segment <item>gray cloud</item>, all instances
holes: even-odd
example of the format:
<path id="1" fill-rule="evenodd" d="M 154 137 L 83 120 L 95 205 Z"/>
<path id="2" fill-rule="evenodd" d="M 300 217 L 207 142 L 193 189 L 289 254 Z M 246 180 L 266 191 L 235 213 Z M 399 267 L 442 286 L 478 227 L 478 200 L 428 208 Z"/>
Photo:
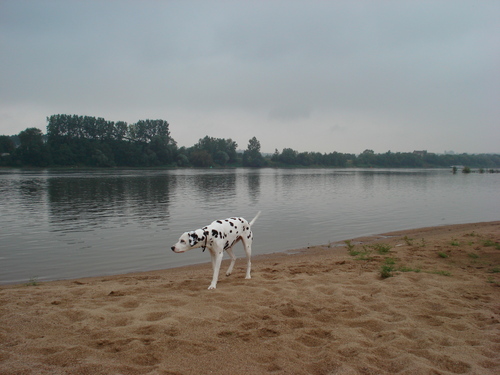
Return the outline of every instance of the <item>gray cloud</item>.
<path id="1" fill-rule="evenodd" d="M 189 146 L 205 135 L 235 139 L 243 149 L 251 136 L 257 136 L 265 152 L 290 147 L 300 150 L 358 152 L 370 147 L 377 152 L 402 151 L 425 148 L 435 152 L 453 149 L 459 152 L 498 152 L 498 117 L 500 49 L 498 44 L 500 5 L 497 1 L 400 1 L 396 2 L 348 1 L 329 2 L 319 1 L 228 2 L 224 1 L 41 1 L 5 0 L 0 3 L 0 134 L 14 134 L 29 126 L 44 128 L 46 116 L 56 113 L 78 113 L 134 122 L 141 118 L 163 118 L 169 121 L 174 138 L 182 145 Z M 341 123 L 343 132 L 330 132 Z"/>

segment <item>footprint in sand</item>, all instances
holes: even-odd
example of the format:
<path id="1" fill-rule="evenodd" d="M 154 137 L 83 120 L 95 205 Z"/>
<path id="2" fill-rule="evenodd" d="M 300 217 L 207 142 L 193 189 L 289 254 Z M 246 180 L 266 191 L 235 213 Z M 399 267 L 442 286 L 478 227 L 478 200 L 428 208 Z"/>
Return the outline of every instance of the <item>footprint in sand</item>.
<path id="1" fill-rule="evenodd" d="M 258 330 L 257 335 L 260 338 L 269 338 L 276 337 L 280 335 L 280 332 L 276 330 L 268 328 L 263 328 Z"/>
<path id="2" fill-rule="evenodd" d="M 163 312 L 155 312 L 149 313 L 145 315 L 145 320 L 150 322 L 159 321 L 168 317 L 172 314 L 171 313 L 162 311 Z"/>
<path id="3" fill-rule="evenodd" d="M 134 309 L 139 307 L 140 306 L 140 302 L 134 299 L 130 300 L 128 300 L 123 302 L 120 306 L 127 309 Z"/>
<path id="4" fill-rule="evenodd" d="M 309 347 L 313 347 L 324 346 L 326 342 L 334 339 L 334 337 L 330 331 L 319 329 L 310 330 L 296 339 L 298 341 L 304 345 Z"/>
<path id="5" fill-rule="evenodd" d="M 160 327 L 152 325 L 148 325 L 139 328 L 134 331 L 135 334 L 142 335 L 152 335 L 158 332 Z"/>

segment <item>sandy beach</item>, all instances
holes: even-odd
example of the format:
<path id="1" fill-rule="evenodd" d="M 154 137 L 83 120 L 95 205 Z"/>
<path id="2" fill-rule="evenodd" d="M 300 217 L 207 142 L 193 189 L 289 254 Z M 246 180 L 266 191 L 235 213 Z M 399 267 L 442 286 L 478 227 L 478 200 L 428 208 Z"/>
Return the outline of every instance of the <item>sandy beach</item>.
<path id="1" fill-rule="evenodd" d="M 500 374 L 500 221 L 416 229 L 390 233 L 277 254 L 253 257 L 252 280 L 245 280 L 245 264 L 239 244 L 234 251 L 239 257 L 233 275 L 225 278 L 224 271 L 230 261 L 224 260 L 217 290 L 206 290 L 212 277 L 207 253 L 207 264 L 151 272 L 19 285 L 0 286 L 0 374 L 359 374 Z"/>

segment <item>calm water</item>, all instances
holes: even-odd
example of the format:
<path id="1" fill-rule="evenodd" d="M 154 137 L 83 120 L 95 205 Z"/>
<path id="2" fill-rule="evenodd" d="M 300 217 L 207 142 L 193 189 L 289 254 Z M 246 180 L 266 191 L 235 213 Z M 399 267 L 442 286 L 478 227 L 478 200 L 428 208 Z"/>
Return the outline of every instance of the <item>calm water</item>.
<path id="1" fill-rule="evenodd" d="M 233 170 L 191 170 L 145 171 L 110 170 L 82 172 L 0 170 L 0 283 L 23 283 L 36 276 L 39 281 L 114 274 L 165 268 L 209 261 L 209 255 L 199 249 L 183 254 L 175 254 L 169 249 L 184 231 L 200 228 L 219 218 L 242 215 L 250 221 L 259 209 L 263 213 L 254 226 L 254 254 L 268 253 L 343 240 L 362 235 L 427 226 L 484 221 L 500 220 L 500 174 L 451 174 L 449 170 L 268 169 L 237 169 Z M 235 248 L 238 257 L 244 254 L 239 243 Z"/>

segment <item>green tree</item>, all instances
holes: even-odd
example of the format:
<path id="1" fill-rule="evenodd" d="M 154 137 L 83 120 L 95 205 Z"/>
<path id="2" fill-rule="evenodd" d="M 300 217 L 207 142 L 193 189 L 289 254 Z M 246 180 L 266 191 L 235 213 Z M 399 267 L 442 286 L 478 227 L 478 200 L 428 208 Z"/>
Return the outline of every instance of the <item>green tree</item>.
<path id="1" fill-rule="evenodd" d="M 8 153 L 12 154 L 15 150 L 15 146 L 14 142 L 10 136 L 2 135 L 0 137 L 0 154 L 4 153 Z"/>
<path id="2" fill-rule="evenodd" d="M 298 164 L 297 158 L 298 154 L 298 152 L 290 148 L 284 148 L 279 158 L 279 160 L 283 163 L 290 165 L 294 165 Z"/>
<path id="3" fill-rule="evenodd" d="M 176 146 L 168 136 L 164 135 L 159 135 L 153 137 L 147 147 L 147 150 L 154 152 L 156 156 L 156 165 L 168 165 L 174 161 L 174 155 L 176 150 Z"/>
<path id="4" fill-rule="evenodd" d="M 314 156 L 312 153 L 306 152 L 302 152 L 297 155 L 297 161 L 299 165 L 305 166 L 309 166 L 314 164 Z"/>
<path id="5" fill-rule="evenodd" d="M 16 151 L 16 158 L 21 161 L 21 164 L 35 166 L 47 166 L 49 163 L 49 158 L 48 151 L 44 143 L 42 131 L 37 128 L 27 128 L 27 129 L 19 133 L 20 145 Z"/>
<path id="6" fill-rule="evenodd" d="M 214 164 L 211 156 L 209 152 L 205 150 L 197 150 L 193 152 L 192 152 L 190 156 L 190 161 L 193 166 L 200 167 L 210 167 Z"/>
<path id="7" fill-rule="evenodd" d="M 93 142 L 91 150 L 91 157 L 90 161 L 91 165 L 98 167 L 112 167 L 116 166 L 114 159 L 114 155 L 109 144 L 102 142 Z"/>
<path id="8" fill-rule="evenodd" d="M 128 133 L 128 128 L 129 130 L 127 123 L 122 121 L 119 121 L 115 123 L 113 130 L 113 134 L 112 138 L 116 140 L 122 140 L 127 137 Z"/>
<path id="9" fill-rule="evenodd" d="M 49 149 L 56 165 L 125 166 L 146 166 L 167 165 L 174 162 L 177 149 L 176 143 L 170 136 L 168 121 L 160 120 L 141 120 L 129 126 L 123 121 L 115 122 L 107 121 L 103 118 L 97 118 L 89 116 L 67 115 L 60 114 L 48 117 L 47 134 Z"/>
<path id="10" fill-rule="evenodd" d="M 375 161 L 376 157 L 374 151 L 370 149 L 366 149 L 364 152 L 359 155 L 356 161 L 357 166 L 371 167 L 375 165 Z"/>
<path id="11" fill-rule="evenodd" d="M 228 163 L 229 159 L 230 159 L 228 154 L 224 151 L 217 151 L 214 158 L 215 163 L 220 164 L 218 165 L 224 166 Z"/>
<path id="12" fill-rule="evenodd" d="M 255 136 L 249 140 L 248 148 L 244 151 L 243 156 L 243 165 L 249 167 L 261 167 L 265 165 L 265 161 L 260 152 L 261 145 Z"/>
<path id="13" fill-rule="evenodd" d="M 141 166 L 141 155 L 143 151 L 143 147 L 139 144 L 135 142 L 131 141 L 117 140 L 110 143 L 112 149 L 114 154 L 114 159 L 117 166 L 127 166 L 136 167 Z"/>
<path id="14" fill-rule="evenodd" d="M 275 149 L 275 151 L 271 157 L 271 161 L 277 163 L 275 162 L 279 162 L 280 153 L 279 153 L 278 149 Z"/>
<path id="15" fill-rule="evenodd" d="M 170 140 L 170 136 L 169 125 L 167 121 L 163 120 L 141 120 L 134 124 L 130 125 L 129 131 L 132 139 L 136 141 L 147 143 L 151 142 L 155 137 L 159 136 L 163 136 Z"/>
<path id="16" fill-rule="evenodd" d="M 72 151 L 71 147 L 67 143 L 57 145 L 57 148 L 52 149 L 53 145 L 50 145 L 51 150 L 50 151 L 54 164 L 61 166 L 70 166 L 76 164 L 76 157 Z"/>
<path id="17" fill-rule="evenodd" d="M 213 161 L 219 165 L 224 166 L 229 163 L 237 163 L 237 154 L 236 149 L 238 144 L 231 139 L 223 139 L 206 136 L 201 139 L 191 148 L 191 152 L 203 150 L 207 152 L 211 157 Z"/>

